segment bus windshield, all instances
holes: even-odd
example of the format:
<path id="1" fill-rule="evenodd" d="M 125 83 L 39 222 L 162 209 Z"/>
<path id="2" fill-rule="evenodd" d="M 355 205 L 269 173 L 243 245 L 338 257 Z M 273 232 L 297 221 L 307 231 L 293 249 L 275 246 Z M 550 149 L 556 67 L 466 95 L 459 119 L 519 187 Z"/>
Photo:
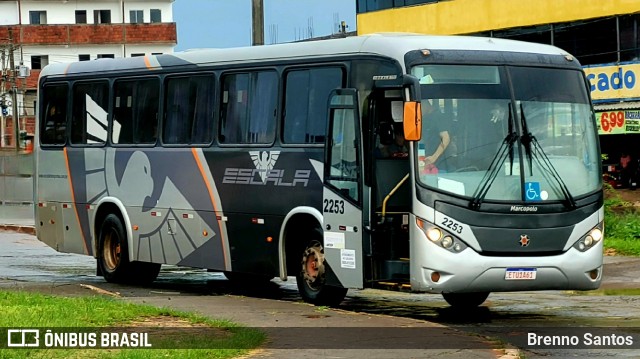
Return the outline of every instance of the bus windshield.
<path id="1" fill-rule="evenodd" d="M 588 194 L 598 190 L 601 184 L 596 131 L 583 76 L 579 71 L 567 69 L 506 66 L 430 65 L 413 66 L 411 73 L 420 79 L 423 111 L 423 137 L 417 144 L 417 163 L 420 183 L 430 188 L 468 198 L 473 202 L 490 201 L 527 202 L 554 201 L 574 203 L 574 197 Z"/>

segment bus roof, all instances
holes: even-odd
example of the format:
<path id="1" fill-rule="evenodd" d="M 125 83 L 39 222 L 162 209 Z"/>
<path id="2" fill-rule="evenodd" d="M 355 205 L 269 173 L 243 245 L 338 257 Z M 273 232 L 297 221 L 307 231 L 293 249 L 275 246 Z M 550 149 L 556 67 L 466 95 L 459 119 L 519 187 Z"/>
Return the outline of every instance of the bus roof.
<path id="1" fill-rule="evenodd" d="M 197 49 L 169 54 L 140 57 L 98 60 L 69 63 L 50 64 L 41 72 L 41 77 L 48 76 L 132 70 L 153 70 L 175 66 L 186 65 L 196 66 L 203 65 L 265 61 L 275 61 L 285 59 L 318 58 L 340 55 L 375 54 L 398 59 L 404 68 L 403 59 L 407 52 L 420 49 L 439 50 L 470 50 L 524 53 L 550 55 L 567 55 L 568 53 L 554 46 L 495 38 L 462 36 L 435 36 L 400 33 L 385 33 L 335 39 L 248 47 L 213 49 Z"/>

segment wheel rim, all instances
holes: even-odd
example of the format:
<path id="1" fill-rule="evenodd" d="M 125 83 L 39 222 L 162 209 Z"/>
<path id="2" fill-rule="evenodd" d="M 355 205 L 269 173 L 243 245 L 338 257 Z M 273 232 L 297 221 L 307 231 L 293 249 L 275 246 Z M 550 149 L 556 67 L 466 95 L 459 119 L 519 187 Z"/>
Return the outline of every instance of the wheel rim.
<path id="1" fill-rule="evenodd" d="M 121 246 L 120 239 L 116 232 L 112 229 L 109 233 L 105 235 L 104 239 L 103 250 L 103 261 L 108 271 L 115 271 L 119 265 L 121 261 Z"/>
<path id="2" fill-rule="evenodd" d="M 324 283 L 324 259 L 323 248 L 319 243 L 315 243 L 306 249 L 303 255 L 302 266 L 303 278 L 309 288 L 318 292 Z"/>

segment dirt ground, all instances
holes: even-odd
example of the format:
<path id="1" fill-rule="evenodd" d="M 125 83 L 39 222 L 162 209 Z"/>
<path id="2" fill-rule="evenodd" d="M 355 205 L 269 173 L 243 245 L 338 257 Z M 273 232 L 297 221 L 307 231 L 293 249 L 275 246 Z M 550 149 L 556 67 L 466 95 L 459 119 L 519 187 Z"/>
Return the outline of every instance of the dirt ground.
<path id="1" fill-rule="evenodd" d="M 616 195 L 620 197 L 623 200 L 627 202 L 631 205 L 635 207 L 640 207 L 640 189 L 633 190 L 627 189 L 613 189 L 611 193 L 606 193 L 607 196 Z"/>

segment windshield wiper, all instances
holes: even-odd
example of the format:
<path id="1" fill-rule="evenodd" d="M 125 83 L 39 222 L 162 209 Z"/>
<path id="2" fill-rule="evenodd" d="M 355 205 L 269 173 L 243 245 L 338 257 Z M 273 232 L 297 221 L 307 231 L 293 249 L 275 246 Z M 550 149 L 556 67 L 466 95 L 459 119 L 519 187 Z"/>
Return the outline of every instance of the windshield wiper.
<path id="1" fill-rule="evenodd" d="M 536 138 L 528 130 L 527 124 L 522 104 L 520 103 L 521 119 L 523 134 L 521 138 L 521 142 L 525 148 L 525 152 L 529 163 L 530 176 L 533 176 L 532 160 L 535 159 L 536 162 L 544 171 L 543 175 L 550 184 L 549 174 L 560 187 L 560 191 L 563 195 L 565 199 L 565 206 L 571 209 L 577 208 L 576 202 L 574 198 L 571 194 L 566 184 L 558 173 Z"/>
<path id="2" fill-rule="evenodd" d="M 518 136 L 514 128 L 511 107 L 509 104 L 508 132 L 497 152 L 493 158 L 487 171 L 480 182 L 480 184 L 477 188 L 469 205 L 471 209 L 477 210 L 480 208 L 481 204 L 498 174 L 502 164 L 508 153 L 510 161 L 510 172 L 512 175 L 513 169 L 513 148 Z"/>

